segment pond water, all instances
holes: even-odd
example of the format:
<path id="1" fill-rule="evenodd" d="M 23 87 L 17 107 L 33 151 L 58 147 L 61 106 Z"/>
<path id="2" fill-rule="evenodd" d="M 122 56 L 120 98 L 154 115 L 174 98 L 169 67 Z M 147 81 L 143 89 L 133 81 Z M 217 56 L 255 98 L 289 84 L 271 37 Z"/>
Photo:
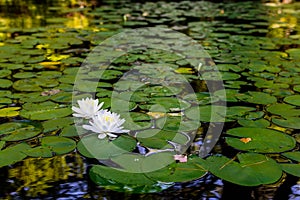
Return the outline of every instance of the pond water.
<path id="1" fill-rule="evenodd" d="M 0 199 L 212 199 L 278 199 L 300 199 L 300 157 L 299 152 L 300 132 L 300 25 L 300 3 L 295 2 L 261 1 L 221 2 L 215 1 L 146 1 L 142 2 L 109 0 L 101 1 L 48 0 L 44 1 L 25 0 L 0 1 Z M 88 121 L 72 117 L 71 104 L 76 105 L 77 101 L 86 97 L 93 97 L 104 103 L 103 108 L 119 113 L 125 119 L 124 128 L 130 130 L 129 135 L 123 134 L 114 140 L 100 139 L 84 130 L 81 125 Z M 188 155 L 188 161 L 173 161 L 174 153 Z M 114 170 L 116 166 L 122 166 L 126 172 Z M 131 32 L 141 27 L 141 32 Z M 143 162 L 136 167 L 138 160 Z"/>

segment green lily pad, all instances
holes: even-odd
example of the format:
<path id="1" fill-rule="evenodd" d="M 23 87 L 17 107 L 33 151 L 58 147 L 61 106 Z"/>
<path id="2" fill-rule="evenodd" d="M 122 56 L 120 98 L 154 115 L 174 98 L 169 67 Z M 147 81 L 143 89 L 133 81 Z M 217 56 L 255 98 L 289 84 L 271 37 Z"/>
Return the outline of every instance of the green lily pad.
<path id="1" fill-rule="evenodd" d="M 0 88 L 8 88 L 13 85 L 13 82 L 9 80 L 5 79 L 0 79 Z"/>
<path id="2" fill-rule="evenodd" d="M 86 136 L 82 138 L 81 139 L 78 143 L 77 146 L 78 151 L 84 156 L 89 158 L 104 159 L 108 159 L 114 156 L 116 156 L 124 153 L 131 152 L 136 146 L 136 141 L 132 138 L 128 136 L 121 136 L 116 139 L 110 142 L 107 138 L 103 139 L 98 139 L 98 136 L 95 134 L 91 134 L 93 135 Z"/>
<path id="3" fill-rule="evenodd" d="M 32 72 L 18 72 L 20 73 L 16 73 L 12 76 L 15 78 L 20 79 L 24 79 L 31 78 L 36 76 L 36 74 Z"/>
<path id="4" fill-rule="evenodd" d="M 53 152 L 59 155 L 71 152 L 72 151 L 76 148 L 76 142 L 72 139 L 64 137 L 58 136 L 48 136 L 41 138 L 41 143 L 42 147 L 48 148 Z"/>
<path id="5" fill-rule="evenodd" d="M 38 91 L 42 91 L 42 88 L 38 85 L 37 81 L 36 83 L 33 79 L 21 79 L 16 81 L 15 81 L 13 85 L 13 88 L 16 90 L 24 92 Z"/>
<path id="6" fill-rule="evenodd" d="M 272 159 L 264 155 L 253 153 L 244 153 L 237 155 L 239 162 L 235 161 L 223 156 L 211 156 L 206 160 L 209 167 L 209 171 L 216 176 L 225 180 L 239 185 L 248 186 L 257 186 L 263 184 L 270 184 L 275 182 L 279 180 L 282 175 L 282 171 L 280 166 Z"/>
<path id="7" fill-rule="evenodd" d="M 0 109 L 0 117 L 14 117 L 19 115 L 19 111 L 17 111 L 21 108 L 19 107 L 7 107 L 9 108 L 4 108 Z"/>
<path id="8" fill-rule="evenodd" d="M 0 152 L 0 167 L 1 167 L 13 164 L 22 160 L 28 156 L 22 152 L 25 151 L 28 149 L 30 149 L 30 147 L 28 144 L 24 143 L 21 143 L 14 146 L 10 146 L 5 149 L 1 151 Z"/>
<path id="9" fill-rule="evenodd" d="M 6 143 L 6 141 L 0 141 L 0 152 L 2 150 Z"/>
<path id="10" fill-rule="evenodd" d="M 33 157 L 37 157 L 48 158 L 53 156 L 52 151 L 47 147 L 40 146 L 32 148 L 26 150 L 22 152 L 28 156 Z"/>
<path id="11" fill-rule="evenodd" d="M 249 91 L 249 92 L 241 94 L 236 95 L 237 98 L 243 101 L 256 104 L 263 104 L 263 105 L 275 103 L 277 101 L 276 97 L 270 95 L 266 93 L 261 92 L 257 92 Z"/>
<path id="12" fill-rule="evenodd" d="M 265 128 L 269 126 L 270 126 L 270 122 L 268 120 L 264 119 L 253 120 L 249 119 L 240 119 L 239 118 L 238 123 L 241 125 L 245 127 L 251 127 L 256 128 L 254 127 L 261 128 Z"/>
<path id="13" fill-rule="evenodd" d="M 86 131 L 86 130 L 79 126 L 75 127 L 74 125 L 69 126 L 71 125 L 67 126 L 63 127 L 63 128 L 60 134 L 59 135 L 59 136 L 68 137 L 74 137 L 82 135 L 87 132 Z"/>
<path id="14" fill-rule="evenodd" d="M 294 175 L 292 176 L 300 177 L 300 164 L 292 164 L 284 163 L 279 165 L 282 167 L 282 170 L 289 174 Z"/>
<path id="15" fill-rule="evenodd" d="M 1 71 L 0 69 L 0 78 L 4 78 L 8 76 L 12 73 L 11 70 L 6 69 L 2 69 Z"/>
<path id="16" fill-rule="evenodd" d="M 300 85 L 295 85 L 297 86 L 294 86 L 293 90 L 297 92 L 300 92 Z"/>
<path id="17" fill-rule="evenodd" d="M 275 153 L 282 152 L 290 150 L 294 148 L 296 144 L 296 142 L 294 138 L 282 132 L 270 129 L 262 128 L 255 128 L 241 127 L 237 127 L 239 128 L 234 128 L 227 131 L 227 134 L 236 137 L 226 137 L 227 144 L 239 150 L 248 151 L 264 153 Z M 243 142 L 242 138 L 250 138 L 251 140 L 247 142 Z"/>
<path id="18" fill-rule="evenodd" d="M 272 122 L 280 126 L 294 129 L 300 129 L 300 117 L 287 117 L 286 119 L 282 119 L 272 118 Z"/>
<path id="19" fill-rule="evenodd" d="M 277 103 L 279 104 L 274 104 L 267 107 L 267 111 L 275 115 L 279 115 L 285 118 L 294 117 L 300 116 L 300 113 L 298 109 L 295 108 L 297 107 L 287 104 L 281 104 Z"/>
<path id="20" fill-rule="evenodd" d="M 51 101 L 52 100 L 59 103 L 71 103 L 72 101 L 72 93 L 70 92 L 60 92 L 56 94 L 51 97 Z"/>
<path id="21" fill-rule="evenodd" d="M 68 116 L 72 114 L 72 110 L 69 108 L 50 108 L 46 109 L 40 108 L 40 110 L 24 110 L 20 111 L 20 116 L 25 117 L 23 118 L 34 120 L 47 120 L 51 119 L 64 117 Z"/>
<path id="22" fill-rule="evenodd" d="M 281 154 L 284 156 L 290 159 L 294 160 L 298 162 L 300 162 L 300 152 L 298 151 L 294 152 L 288 152 Z"/>
<path id="23" fill-rule="evenodd" d="M 300 106 L 300 95 L 293 95 L 291 96 L 285 97 L 284 100 L 285 102 L 293 105 Z"/>
<path id="24" fill-rule="evenodd" d="M 97 184 L 102 186 L 108 189 L 111 189 L 122 192 L 141 193 L 158 192 L 162 190 L 164 190 L 158 186 L 156 182 L 151 180 L 143 174 L 141 173 L 130 173 L 126 171 L 125 172 L 116 168 L 108 167 L 100 165 L 95 165 L 90 169 L 89 174 L 91 180 Z"/>
<path id="25" fill-rule="evenodd" d="M 42 132 L 41 124 L 37 123 L 25 122 L 8 122 L 10 123 L 5 123 L 0 125 L 0 135 L 4 137 L 0 138 L 5 141 L 16 141 L 28 139 L 38 135 Z"/>
<path id="26" fill-rule="evenodd" d="M 156 124 L 157 128 L 164 129 L 162 130 L 181 132 L 194 131 L 198 129 L 201 125 L 201 123 L 197 121 L 191 120 L 184 120 L 180 117 L 163 117 L 156 120 Z"/>
<path id="27" fill-rule="evenodd" d="M 225 122 L 225 117 L 227 108 L 224 106 L 214 106 L 208 105 L 206 106 L 192 107 L 186 110 L 185 113 L 186 117 L 193 120 L 198 120 L 200 114 L 200 121 L 205 122 Z"/>
<path id="28" fill-rule="evenodd" d="M 300 53 L 300 48 L 292 48 L 285 51 L 289 54 L 291 58 L 296 60 L 300 60 L 300 55 L 299 57 Z"/>
<path id="29" fill-rule="evenodd" d="M 149 129 L 137 133 L 136 136 L 136 137 L 140 143 L 144 146 L 151 148 L 159 149 L 163 149 L 172 148 L 172 146 L 167 142 L 170 141 L 180 144 L 184 144 L 188 142 L 188 138 L 184 135 L 180 133 L 177 133 L 172 131 L 168 131 L 157 129 Z"/>
<path id="30" fill-rule="evenodd" d="M 43 130 L 43 132 L 47 133 L 48 132 L 57 130 L 62 128 L 67 127 L 74 123 L 74 118 L 70 117 L 64 117 L 62 118 L 52 119 L 42 122 Z"/>
<path id="31" fill-rule="evenodd" d="M 147 93 L 152 96 L 171 96 L 179 94 L 182 90 L 183 89 L 179 87 L 167 86 L 169 87 L 161 86 L 152 86 L 154 87 L 149 87 L 144 90 L 145 93 Z"/>
<path id="32" fill-rule="evenodd" d="M 185 182 L 200 178 L 206 174 L 208 170 L 208 167 L 205 161 L 205 160 L 195 156 L 191 156 L 189 157 L 188 158 L 188 162 L 184 163 L 176 163 L 174 162 L 167 166 L 158 170 L 156 170 L 152 172 L 147 172 L 147 176 L 153 180 L 156 180 L 164 182 Z"/>

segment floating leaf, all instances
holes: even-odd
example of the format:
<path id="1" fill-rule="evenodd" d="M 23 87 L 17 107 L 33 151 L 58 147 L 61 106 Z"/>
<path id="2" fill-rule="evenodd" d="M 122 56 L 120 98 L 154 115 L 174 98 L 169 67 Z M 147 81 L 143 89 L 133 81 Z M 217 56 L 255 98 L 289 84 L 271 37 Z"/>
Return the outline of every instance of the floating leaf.
<path id="1" fill-rule="evenodd" d="M 41 143 L 42 147 L 48 148 L 55 153 L 59 155 L 62 154 L 68 153 L 72 151 L 76 148 L 76 142 L 73 140 L 69 138 L 58 136 L 47 136 L 42 138 L 41 139 Z"/>
<path id="2" fill-rule="evenodd" d="M 72 112 L 73 111 L 69 108 L 53 108 L 45 109 L 41 108 L 40 110 L 34 110 L 28 111 L 30 110 L 24 110 L 20 111 L 20 115 L 25 118 L 33 120 L 46 120 L 51 119 L 64 117 L 70 115 Z"/>
<path id="3" fill-rule="evenodd" d="M 0 109 L 0 117 L 14 117 L 19 115 L 19 111 L 17 111 L 21 108 L 19 107 L 7 107 L 9 108 L 4 108 Z"/>
<path id="4" fill-rule="evenodd" d="M 190 119 L 195 120 L 199 119 L 199 114 L 200 116 L 200 121 L 205 122 L 224 122 L 225 120 L 226 107 L 224 106 L 215 106 L 207 105 L 209 106 L 192 107 L 188 109 L 185 111 L 185 115 Z"/>
<path id="5" fill-rule="evenodd" d="M 42 88 L 32 79 L 20 79 L 22 80 L 18 80 L 14 82 L 13 87 L 16 90 L 24 92 L 37 91 L 42 91 Z"/>
<path id="6" fill-rule="evenodd" d="M 282 119 L 272 118 L 272 122 L 280 126 L 290 128 L 296 129 L 300 129 L 300 117 L 287 117 L 286 119 Z"/>
<path id="7" fill-rule="evenodd" d="M 13 82 L 9 80 L 5 79 L 0 79 L 0 88 L 9 88 L 12 84 L 13 86 Z"/>
<path id="8" fill-rule="evenodd" d="M 90 158 L 103 159 L 108 159 L 114 156 L 116 156 L 124 153 L 131 152 L 136 146 L 136 142 L 133 138 L 126 136 L 121 136 L 116 139 L 112 141 L 110 141 L 106 138 L 107 139 L 99 139 L 96 133 L 92 135 L 86 136 L 82 138 L 81 139 L 78 143 L 77 146 L 79 152 L 86 157 Z"/>
<path id="9" fill-rule="evenodd" d="M 237 98 L 243 101 L 250 102 L 248 103 L 261 104 L 265 104 L 263 105 L 275 103 L 277 101 L 276 97 L 270 95 L 266 93 L 261 92 L 257 92 L 249 91 L 250 92 L 236 95 Z"/>
<path id="10" fill-rule="evenodd" d="M 167 142 L 170 141 L 180 144 L 186 144 L 184 143 L 188 142 L 188 138 L 184 135 L 178 132 L 159 130 L 161 129 L 149 129 L 137 133 L 136 136 L 139 142 L 141 142 L 142 145 L 150 148 L 161 149 L 172 148 L 172 146 Z"/>
<path id="11" fill-rule="evenodd" d="M 239 118 L 238 123 L 241 125 L 245 127 L 250 127 L 265 128 L 269 126 L 270 124 L 270 122 L 268 120 L 264 119 L 253 120 L 247 119 L 240 119 Z"/>
<path id="12" fill-rule="evenodd" d="M 2 140 L 7 141 L 16 141 L 23 140 L 34 137 L 42 132 L 41 124 L 37 123 L 29 122 L 8 122 L 10 123 L 5 123 L 0 125 L 0 135 L 4 136 L 5 137 L 1 138 Z"/>
<path id="13" fill-rule="evenodd" d="M 227 131 L 227 134 L 238 137 L 241 137 L 239 138 L 231 137 L 226 137 L 226 142 L 231 146 L 239 150 L 248 151 L 266 153 L 275 153 L 282 152 L 290 150 L 294 148 L 296 144 L 296 142 L 294 138 L 282 132 L 270 129 L 262 128 L 255 128 L 237 127 L 239 128 L 234 128 Z M 241 142 L 240 138 L 245 138 L 251 138 L 251 142 L 247 143 Z"/>
<path id="14" fill-rule="evenodd" d="M 279 165 L 282 167 L 282 171 L 283 170 L 287 173 L 297 177 L 300 177 L 300 164 L 290 164 L 284 163 Z"/>
<path id="15" fill-rule="evenodd" d="M 277 103 L 279 104 L 274 104 L 267 107 L 267 111 L 273 114 L 278 115 L 279 115 L 286 118 L 291 117 L 293 117 L 300 116 L 300 113 L 298 109 L 295 108 L 297 107 L 287 104 L 281 104 Z"/>
<path id="16" fill-rule="evenodd" d="M 257 186 L 263 184 L 270 184 L 275 182 L 279 180 L 282 174 L 282 171 L 279 165 L 272 159 L 264 155 L 252 153 L 244 153 L 242 154 L 238 154 L 237 156 L 239 163 L 228 158 L 223 156 L 211 156 L 206 160 L 209 166 L 209 171 L 216 176 L 225 180 L 239 185 L 248 186 Z"/>
<path id="17" fill-rule="evenodd" d="M 24 151 L 22 152 L 28 156 L 33 157 L 41 157 L 46 158 L 54 156 L 52 155 L 52 151 L 47 147 L 39 146 L 37 147 L 31 148 Z"/>
<path id="18" fill-rule="evenodd" d="M 293 95 L 291 96 L 285 97 L 284 100 L 285 102 L 293 105 L 300 106 L 300 95 Z"/>
<path id="19" fill-rule="evenodd" d="M 62 118 L 52 119 L 42 122 L 42 125 L 44 129 L 43 128 L 43 132 L 47 133 L 48 132 L 57 130 L 62 128 L 67 127 L 70 125 L 74 123 L 74 118 L 70 117 L 64 117 Z"/>
<path id="20" fill-rule="evenodd" d="M 87 131 L 80 126 L 76 126 L 72 125 L 70 126 L 66 126 L 64 127 L 59 135 L 60 136 L 66 137 L 70 137 L 79 136 L 85 133 L 87 133 L 85 132 Z"/>
<path id="21" fill-rule="evenodd" d="M 167 188 L 167 185 L 162 184 L 161 188 L 156 182 L 151 180 L 143 174 L 139 173 L 131 173 L 122 171 L 116 168 L 108 167 L 100 165 L 95 165 L 90 169 L 89 173 L 91 180 L 97 184 L 102 186 L 108 189 L 111 189 L 122 192 L 141 193 L 158 192 L 162 190 L 164 189 L 162 188 Z M 169 187 L 171 186 L 170 184 Z"/>
<path id="22" fill-rule="evenodd" d="M 298 162 L 300 162 L 300 152 L 298 151 L 294 152 L 288 152 L 281 154 L 284 156 L 290 159 L 294 160 Z"/>
<path id="23" fill-rule="evenodd" d="M 195 156 L 190 156 L 189 158 L 188 156 L 188 161 L 184 163 L 173 163 L 165 167 L 155 171 L 146 173 L 148 174 L 146 175 L 153 180 L 156 180 L 164 182 L 184 182 L 189 181 L 200 178 L 206 174 L 208 170 L 207 164 L 206 164 L 205 160 Z"/>
<path id="24" fill-rule="evenodd" d="M 22 160 L 27 157 L 23 152 L 23 151 L 27 151 L 25 150 L 30 149 L 30 146 L 28 144 L 24 143 L 21 143 L 14 146 L 7 147 L 7 148 L 1 151 L 0 152 L 0 167 L 1 167 L 13 164 Z"/>
<path id="25" fill-rule="evenodd" d="M 4 78 L 8 76 L 12 73 L 11 70 L 3 69 L 1 70 L 0 71 L 0 78 Z"/>

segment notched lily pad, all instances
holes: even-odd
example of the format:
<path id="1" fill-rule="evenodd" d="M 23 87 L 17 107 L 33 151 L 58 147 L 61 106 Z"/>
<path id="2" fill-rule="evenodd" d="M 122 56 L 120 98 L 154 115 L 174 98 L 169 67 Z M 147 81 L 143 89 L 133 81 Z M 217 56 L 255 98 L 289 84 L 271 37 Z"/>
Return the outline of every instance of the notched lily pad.
<path id="1" fill-rule="evenodd" d="M 282 152 L 290 150 L 294 148 L 296 144 L 296 142 L 294 138 L 282 132 L 270 129 L 262 128 L 255 128 L 241 127 L 237 127 L 239 128 L 234 128 L 227 131 L 227 134 L 231 136 L 237 136 L 235 137 L 226 137 L 226 142 L 231 146 L 237 149 L 245 151 L 249 151 L 263 153 L 275 153 Z M 243 138 L 249 138 L 250 141 L 244 142 Z"/>
<path id="2" fill-rule="evenodd" d="M 84 156 L 89 158 L 104 159 L 108 159 L 114 156 L 116 156 L 124 153 L 131 152 L 136 146 L 136 141 L 132 138 L 128 136 L 121 136 L 116 139 L 110 142 L 107 138 L 103 139 L 99 139 L 96 134 L 91 134 L 93 135 L 86 136 L 82 138 L 81 139 L 78 143 L 77 146 L 78 151 Z"/>
<path id="3" fill-rule="evenodd" d="M 76 148 L 76 142 L 72 139 L 64 137 L 58 136 L 48 136 L 41 138 L 41 143 L 42 147 L 48 148 L 53 152 L 59 155 L 71 152 L 72 151 Z"/>
<path id="4" fill-rule="evenodd" d="M 216 176 L 225 180 L 239 185 L 248 186 L 257 186 L 263 184 L 268 184 L 273 183 L 279 180 L 282 174 L 281 167 L 272 159 L 264 155 L 252 153 L 245 153 L 243 154 L 238 154 L 237 157 L 239 162 L 235 161 L 223 156 L 212 156 L 207 159 L 207 164 L 208 162 L 210 172 Z"/>
<path id="5" fill-rule="evenodd" d="M 249 91 L 249 92 L 241 94 L 236 95 L 237 98 L 243 101 L 256 104 L 263 104 L 263 105 L 275 103 L 277 101 L 276 97 L 270 95 L 266 93 L 260 92 Z"/>

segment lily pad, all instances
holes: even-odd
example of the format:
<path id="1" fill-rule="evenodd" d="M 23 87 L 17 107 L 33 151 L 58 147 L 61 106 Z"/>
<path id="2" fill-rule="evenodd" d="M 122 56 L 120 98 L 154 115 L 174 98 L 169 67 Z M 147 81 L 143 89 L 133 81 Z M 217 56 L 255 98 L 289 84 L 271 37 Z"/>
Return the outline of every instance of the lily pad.
<path id="1" fill-rule="evenodd" d="M 205 122 L 225 122 L 225 117 L 227 108 L 224 106 L 214 106 L 208 105 L 206 106 L 192 107 L 186 110 L 185 113 L 186 117 L 193 120 L 198 120 L 200 114 L 200 121 Z"/>
<path id="2" fill-rule="evenodd" d="M 24 110 L 20 111 L 20 116 L 21 116 L 28 119 L 35 120 L 47 120 L 51 119 L 64 117 L 68 116 L 72 114 L 72 110 L 69 108 L 53 108 L 45 109 L 41 108 L 40 110 Z"/>
<path id="3" fill-rule="evenodd" d="M 200 178 L 206 174 L 208 170 L 208 167 L 205 161 L 205 160 L 195 156 L 191 156 L 189 157 L 188 158 L 188 162 L 184 163 L 176 163 L 174 162 L 167 166 L 158 170 L 151 172 L 147 172 L 147 176 L 153 180 L 156 180 L 164 182 L 184 182 L 189 181 Z"/>
<path id="4" fill-rule="evenodd" d="M 136 146 L 136 141 L 132 138 L 128 136 L 121 136 L 116 139 L 110 142 L 107 138 L 103 139 L 99 139 L 96 134 L 92 135 L 86 136 L 82 138 L 81 139 L 78 143 L 77 146 L 78 151 L 84 156 L 89 158 L 104 159 L 108 159 L 114 156 L 116 156 L 124 153 L 131 152 Z"/>
<path id="5" fill-rule="evenodd" d="M 293 95 L 291 96 L 285 97 L 284 100 L 285 102 L 296 106 L 300 106 L 300 95 Z"/>
<path id="6" fill-rule="evenodd" d="M 237 127 L 239 128 L 234 128 L 227 131 L 227 134 L 236 137 L 226 137 L 226 142 L 231 146 L 239 150 L 248 151 L 264 153 L 275 153 L 282 152 L 290 150 L 294 148 L 296 144 L 296 142 L 294 138 L 282 132 L 270 129 L 262 128 L 255 128 L 241 127 Z M 250 138 L 248 142 L 244 142 L 242 138 Z"/>
<path id="7" fill-rule="evenodd" d="M 58 136 L 48 136 L 41 138 L 41 143 L 42 147 L 48 148 L 53 152 L 59 155 L 71 152 L 72 151 L 76 148 L 76 142 L 72 139 L 64 137 Z"/>
<path id="8" fill-rule="evenodd" d="M 288 152 L 281 154 L 284 156 L 290 159 L 294 160 L 298 162 L 300 162 L 300 152 L 298 151 L 294 152 Z"/>
<path id="9" fill-rule="evenodd" d="M 287 117 L 286 119 L 282 119 L 272 118 L 272 122 L 280 126 L 294 129 L 300 129 L 300 117 Z"/>
<path id="10" fill-rule="evenodd" d="M 181 118 L 183 117 L 163 117 L 156 120 L 156 124 L 157 128 L 159 128 L 165 130 L 179 132 L 195 131 L 196 130 L 201 126 L 201 123 L 197 121 L 191 120 L 185 120 Z"/>
<path id="11" fill-rule="evenodd" d="M 0 88 L 8 88 L 13 85 L 13 82 L 9 80 L 5 79 L 0 79 Z"/>
<path id="12" fill-rule="evenodd" d="M 32 148 L 31 148 L 24 151 L 22 152 L 28 156 L 33 157 L 39 157 L 48 158 L 53 156 L 52 151 L 47 147 L 40 146 Z"/>
<path id="13" fill-rule="evenodd" d="M 17 111 L 21 108 L 19 107 L 7 107 L 9 108 L 4 108 L 0 109 L 0 117 L 14 117 L 19 115 L 19 111 Z"/>
<path id="14" fill-rule="evenodd" d="M 266 93 L 261 92 L 257 92 L 249 91 L 249 92 L 241 94 L 236 95 L 237 98 L 243 101 L 256 104 L 263 104 L 263 105 L 275 103 L 277 101 L 276 97 L 270 95 Z"/>
<path id="15" fill-rule="evenodd" d="M 298 109 L 295 108 L 297 107 L 287 104 L 281 104 L 277 103 L 279 104 L 274 104 L 267 107 L 267 111 L 275 115 L 279 115 L 285 118 L 291 117 L 295 117 L 300 116 L 300 113 Z"/>
<path id="16" fill-rule="evenodd" d="M 13 164 L 22 160 L 28 156 L 22 152 L 25 151 L 28 149 L 30 149 L 30 147 L 28 144 L 24 143 L 21 143 L 14 146 L 7 147 L 7 148 L 1 151 L 0 152 L 0 167 L 1 167 Z"/>
<path id="17" fill-rule="evenodd" d="M 33 79 L 21 79 L 16 81 L 15 81 L 13 85 L 13 88 L 16 90 L 24 92 L 37 91 L 42 91 L 42 88 L 38 85 L 37 81 L 36 83 Z"/>
<path id="18" fill-rule="evenodd" d="M 5 141 L 16 141 L 28 139 L 38 135 L 42 132 L 41 124 L 37 123 L 29 122 L 8 122 L 10 123 L 5 123 L 0 125 L 0 134 L 1 136 L 5 135 L 1 139 Z"/>
<path id="19" fill-rule="evenodd" d="M 149 129 L 137 133 L 136 136 L 139 142 L 141 142 L 142 145 L 150 148 L 161 149 L 172 148 L 172 146 L 167 142 L 170 141 L 180 144 L 184 144 L 183 145 L 188 142 L 188 138 L 184 135 L 180 133 L 178 133 L 171 131 L 166 131 L 158 129 Z"/>
<path id="20" fill-rule="evenodd" d="M 264 155 L 253 153 L 245 153 L 237 155 L 239 162 L 235 161 L 223 156 L 212 156 L 207 159 L 207 163 L 209 167 L 209 171 L 216 176 L 225 180 L 239 185 L 248 186 L 257 186 L 263 184 L 270 184 L 275 182 L 279 180 L 282 175 L 282 171 L 280 166 L 272 159 Z"/>
<path id="21" fill-rule="evenodd" d="M 270 122 L 268 120 L 264 119 L 253 120 L 247 119 L 240 119 L 239 118 L 238 123 L 241 125 L 245 127 L 251 127 L 256 128 L 254 127 L 261 128 L 265 128 L 269 126 L 270 126 Z"/>
<path id="22" fill-rule="evenodd" d="M 300 164 L 292 164 L 284 163 L 280 165 L 282 168 L 282 170 L 289 174 L 294 175 L 292 176 L 300 177 Z"/>

